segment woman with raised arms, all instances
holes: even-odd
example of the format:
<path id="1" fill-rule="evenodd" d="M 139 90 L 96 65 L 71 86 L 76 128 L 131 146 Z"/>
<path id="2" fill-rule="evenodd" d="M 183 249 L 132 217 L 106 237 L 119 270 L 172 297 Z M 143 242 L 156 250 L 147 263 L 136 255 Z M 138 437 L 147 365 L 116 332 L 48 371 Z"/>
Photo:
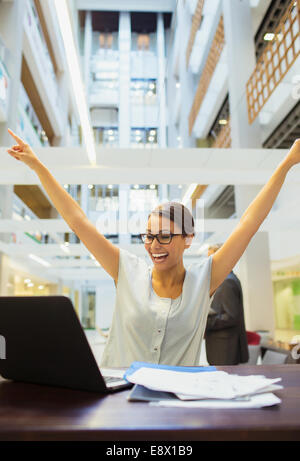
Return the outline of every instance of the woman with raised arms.
<path id="1" fill-rule="evenodd" d="M 239 260 L 271 209 L 290 169 L 300 162 L 300 140 L 296 140 L 290 150 L 261 191 L 245 211 L 238 224 L 227 240 L 217 252 L 201 263 L 192 264 L 187 268 L 183 267 L 183 252 L 190 247 L 194 234 L 194 220 L 188 209 L 179 203 L 171 202 L 159 206 L 150 213 L 145 233 L 141 236 L 146 250 L 154 264 L 149 267 L 144 260 L 114 245 L 102 235 L 90 221 L 76 202 L 56 180 L 27 144 L 10 130 L 8 131 L 17 143 L 7 151 L 14 158 L 24 163 L 36 173 L 58 212 L 103 268 L 114 280 L 116 287 L 116 299 L 112 323 L 109 336 L 102 359 L 102 366 L 129 366 L 134 360 L 171 365 L 194 366 L 199 365 L 200 352 L 211 296 L 231 271 Z"/>

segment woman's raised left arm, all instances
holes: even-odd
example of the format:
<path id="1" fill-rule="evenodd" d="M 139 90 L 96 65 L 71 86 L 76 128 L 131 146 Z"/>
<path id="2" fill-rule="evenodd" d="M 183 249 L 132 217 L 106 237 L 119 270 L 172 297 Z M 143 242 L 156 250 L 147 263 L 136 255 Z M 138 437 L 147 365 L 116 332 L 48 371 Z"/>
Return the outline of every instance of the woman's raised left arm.
<path id="1" fill-rule="evenodd" d="M 210 290 L 210 295 L 212 295 L 218 287 L 224 280 L 234 267 L 243 254 L 252 238 L 256 233 L 263 222 L 269 213 L 281 189 L 289 170 L 295 165 L 300 162 L 300 139 L 297 139 L 284 159 L 279 165 L 267 183 L 249 206 L 241 218 L 239 223 L 227 240 L 217 252 L 213 256 Z"/>

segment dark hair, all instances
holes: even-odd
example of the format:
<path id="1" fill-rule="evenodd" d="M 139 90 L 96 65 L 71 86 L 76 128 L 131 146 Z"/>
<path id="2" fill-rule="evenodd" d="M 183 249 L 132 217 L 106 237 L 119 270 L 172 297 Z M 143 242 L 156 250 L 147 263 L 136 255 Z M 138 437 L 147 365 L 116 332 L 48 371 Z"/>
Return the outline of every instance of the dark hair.
<path id="1" fill-rule="evenodd" d="M 188 208 L 181 203 L 177 202 L 167 202 L 160 205 L 151 212 L 148 218 L 149 219 L 152 215 L 156 215 L 165 217 L 179 226 L 183 235 L 195 235 L 194 226 L 194 219 L 191 213 Z"/>

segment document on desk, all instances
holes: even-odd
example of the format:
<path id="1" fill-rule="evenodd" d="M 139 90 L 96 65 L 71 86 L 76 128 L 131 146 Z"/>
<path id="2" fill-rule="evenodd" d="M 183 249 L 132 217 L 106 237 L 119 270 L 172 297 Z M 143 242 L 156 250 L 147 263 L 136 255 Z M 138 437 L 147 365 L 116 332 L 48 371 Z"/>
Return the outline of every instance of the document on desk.
<path id="1" fill-rule="evenodd" d="M 130 382 L 144 386 L 152 390 L 175 393 L 178 398 L 187 400 L 196 399 L 234 399 L 259 393 L 268 391 L 270 386 L 281 381 L 281 378 L 268 379 L 264 376 L 258 375 L 242 376 L 229 374 L 223 371 L 216 371 L 193 373 L 186 372 L 184 373 L 171 370 L 166 370 L 146 368 L 140 368 L 127 378 Z"/>
<path id="2" fill-rule="evenodd" d="M 155 402 L 149 402 L 151 406 L 167 407 L 184 408 L 200 408 L 223 409 L 240 409 L 261 408 L 269 406 L 277 405 L 281 403 L 280 399 L 272 393 L 263 393 L 265 394 L 252 395 L 249 399 L 241 400 L 230 400 L 214 399 L 198 400 L 190 401 L 170 400 Z"/>

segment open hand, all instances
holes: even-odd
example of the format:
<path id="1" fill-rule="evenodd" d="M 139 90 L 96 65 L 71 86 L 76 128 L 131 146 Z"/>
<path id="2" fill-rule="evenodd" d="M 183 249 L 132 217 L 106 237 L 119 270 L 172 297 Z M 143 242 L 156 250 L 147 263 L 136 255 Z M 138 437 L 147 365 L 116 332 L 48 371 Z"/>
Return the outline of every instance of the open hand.
<path id="1" fill-rule="evenodd" d="M 287 156 L 288 159 L 291 163 L 293 165 L 300 163 L 300 139 L 296 139 L 293 144 Z"/>
<path id="2" fill-rule="evenodd" d="M 25 143 L 25 142 L 9 129 L 8 130 L 9 134 L 17 141 L 17 145 L 15 145 L 6 151 L 17 160 L 21 161 L 27 165 L 32 169 L 36 168 L 35 167 L 39 162 L 38 158 L 36 156 L 28 144 Z"/>

